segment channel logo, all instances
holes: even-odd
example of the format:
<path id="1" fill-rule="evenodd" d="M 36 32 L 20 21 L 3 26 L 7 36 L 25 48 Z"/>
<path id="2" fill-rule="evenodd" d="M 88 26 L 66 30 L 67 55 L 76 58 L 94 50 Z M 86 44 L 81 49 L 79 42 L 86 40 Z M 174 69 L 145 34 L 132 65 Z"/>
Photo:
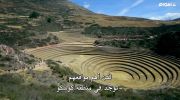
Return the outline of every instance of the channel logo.
<path id="1" fill-rule="evenodd" d="M 163 2 L 165 3 L 161 2 L 163 3 L 159 3 L 159 7 L 175 7 L 176 5 L 176 3 L 168 2 Z"/>

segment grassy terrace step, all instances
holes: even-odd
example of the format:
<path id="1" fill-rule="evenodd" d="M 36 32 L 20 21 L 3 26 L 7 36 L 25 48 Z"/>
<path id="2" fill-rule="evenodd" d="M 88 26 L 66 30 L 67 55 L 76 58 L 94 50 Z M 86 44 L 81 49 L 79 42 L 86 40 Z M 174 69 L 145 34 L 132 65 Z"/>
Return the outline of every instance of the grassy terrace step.
<path id="1" fill-rule="evenodd" d="M 81 52 L 72 52 L 66 55 L 74 54 L 74 55 L 93 55 L 94 56 L 94 55 L 107 55 L 107 56 L 110 56 L 110 55 L 117 55 L 117 53 L 112 53 L 112 54 L 105 53 L 99 50 L 94 50 L 90 52 L 89 51 L 83 52 L 82 50 Z M 132 55 L 132 54 L 139 54 L 137 52 L 129 52 L 129 51 L 121 52 L 121 55 Z M 57 52 L 57 54 L 55 54 L 56 56 L 52 57 L 51 59 L 57 58 L 55 58 L 61 56 L 61 54 L 58 54 L 59 52 Z M 145 54 L 146 52 L 144 52 Z M 118 53 L 119 55 L 120 53 Z M 141 54 L 143 54 L 141 53 Z M 58 50 L 59 51 L 59 50 Z M 64 55 L 63 56 L 64 56 Z"/>
<path id="2" fill-rule="evenodd" d="M 55 49 L 51 49 L 41 50 L 43 51 L 39 50 L 38 51 L 33 53 L 33 54 L 38 55 L 47 55 L 45 54 L 50 55 L 46 58 L 51 59 L 52 59 L 56 57 L 67 55 L 73 54 L 78 55 L 101 55 L 102 53 L 102 51 L 92 50 L 94 51 L 85 51 L 73 52 L 63 51 L 59 49 L 53 48 Z M 124 53 L 123 51 L 123 54 L 128 54 L 129 56 L 129 53 Z M 47 54 L 50 52 L 51 55 Z M 134 53 L 133 51 L 132 53 Z"/>
<path id="3" fill-rule="evenodd" d="M 118 64 L 116 65 L 115 64 L 112 64 L 112 66 L 118 66 L 118 67 L 116 67 L 116 69 L 114 69 L 115 70 L 122 67 L 122 66 L 119 67 Z M 133 68 L 133 66 L 131 67 L 130 66 L 127 66 L 127 68 L 133 69 L 135 71 Z M 94 70 L 97 70 L 98 72 L 101 72 L 101 69 L 94 69 Z M 152 76 L 147 75 L 149 78 L 152 78 Z M 158 82 L 159 86 L 161 82 L 158 81 L 155 81 Z M 109 66 L 106 68 L 107 69 L 107 68 L 112 68 Z M 105 67 L 103 67 L 101 66 L 101 68 L 105 68 Z M 136 71 L 137 73 L 140 73 L 140 72 Z M 148 83 L 150 80 L 147 80 Z M 88 71 L 86 73 L 88 73 Z M 95 74 L 94 72 L 93 74 Z M 143 78 L 141 77 L 141 79 Z M 108 70 L 111 71 L 111 70 Z M 122 65 L 122 64 L 121 64 Z M 92 69 L 93 69 L 93 68 Z M 105 70 L 105 69 L 104 69 Z M 90 72 L 89 72 L 90 73 Z M 97 72 L 96 73 L 97 73 Z M 139 76 L 140 76 L 140 75 Z M 157 76 L 156 76 L 157 77 Z M 141 80 L 142 81 L 142 80 Z M 155 83 L 155 82 L 154 82 Z"/>
<path id="4" fill-rule="evenodd" d="M 131 68 L 136 68 L 133 66 L 129 66 L 125 64 L 113 63 L 114 64 L 109 63 L 111 64 L 104 65 L 110 68 L 116 66 L 116 68 L 121 67 L 123 65 L 130 69 Z M 153 71 L 149 73 L 151 74 L 153 79 L 151 80 L 156 81 L 155 72 L 157 75 L 156 71 Z M 146 77 L 146 81 L 148 77 L 149 79 L 149 76 L 147 72 L 146 74 L 147 78 Z M 150 71 L 151 69 L 146 68 Z M 107 68 L 106 67 L 106 69 L 107 69 Z M 142 70 L 143 70 L 143 69 L 142 68 Z"/>
<path id="5" fill-rule="evenodd" d="M 145 58 L 148 58 L 146 57 L 144 58 L 140 56 L 139 57 L 135 56 L 136 57 L 124 56 L 117 57 L 113 58 L 115 57 L 104 56 L 101 58 L 114 59 L 125 59 L 135 61 L 140 63 L 145 64 L 145 66 L 150 65 L 148 66 L 153 68 L 153 67 L 157 68 L 161 68 L 159 69 L 162 70 L 167 76 L 169 71 L 166 69 L 165 70 L 166 66 L 164 69 L 164 65 L 163 67 L 161 66 L 158 65 L 160 64 L 156 64 L 160 62 L 153 62 L 150 60 Z M 100 55 L 99 57 L 101 57 Z M 99 59 L 98 57 L 97 59 Z M 177 68 L 176 70 L 178 70 Z M 170 77 L 169 75 L 168 77 Z M 89 59 L 88 60 L 89 62 Z M 146 61 L 146 64 L 145 63 Z"/>
<path id="6" fill-rule="evenodd" d="M 145 61 L 148 62 L 149 62 L 143 59 L 139 59 L 138 57 L 137 59 L 132 59 L 132 61 L 138 62 L 144 64 L 145 66 L 147 66 L 147 67 L 152 67 L 152 69 L 156 70 L 160 74 L 160 76 L 163 76 L 162 79 L 163 80 L 163 77 L 167 77 L 168 78 L 168 74 L 166 73 L 166 71 L 164 71 L 161 67 L 158 68 L 158 65 L 157 66 L 154 66 L 155 65 L 151 66 L 151 64 L 145 63 Z M 119 58 L 119 59 L 130 60 L 129 57 L 127 57 L 125 58 L 124 56 L 123 58 Z M 115 59 L 110 57 L 110 56 L 109 59 Z M 92 61 L 88 59 L 87 61 Z M 97 58 L 97 59 L 101 59 L 101 58 Z M 89 63 L 93 63 L 93 62 L 89 62 Z M 96 59 L 93 60 L 96 61 Z M 161 75 L 161 72 L 163 75 Z M 152 63 L 151 61 L 150 63 Z M 158 71 L 158 70 L 160 70 Z M 160 72 L 159 72 L 160 71 Z M 163 73 L 162 72 L 163 72 Z M 165 73 L 165 74 L 164 74 Z"/>
<path id="7" fill-rule="evenodd" d="M 67 45 L 60 45 L 44 47 L 28 52 L 28 53 L 44 59 L 56 59 L 59 57 L 69 56 L 70 58 L 70 55 L 83 55 L 83 57 L 87 57 L 87 59 L 82 58 L 82 62 L 78 64 L 80 65 L 73 66 L 71 67 L 76 67 L 73 69 L 77 69 L 81 72 L 80 73 L 86 76 L 92 76 L 97 74 L 98 73 L 104 74 L 111 73 L 115 73 L 115 75 L 120 75 L 124 73 L 123 75 L 128 75 L 126 76 L 116 76 L 116 79 L 113 79 L 110 83 L 121 86 L 124 85 L 131 88 L 149 89 L 154 88 L 159 88 L 164 86 L 173 86 L 175 87 L 180 85 L 179 80 L 180 82 L 180 65 L 178 61 L 179 60 L 173 60 L 176 58 L 163 57 L 153 53 L 150 51 L 139 51 L 127 49 L 123 49 L 100 47 L 80 47 L 79 45 L 75 44 L 69 44 Z M 127 81 L 128 81 L 128 85 L 125 84 L 126 82 L 120 79 L 117 79 L 120 77 L 129 77 Z M 100 81 L 99 83 L 107 85 L 110 82 L 102 82 Z M 79 58 L 74 58 L 77 59 Z M 132 85 L 135 84 L 137 85 Z"/>
<path id="8" fill-rule="evenodd" d="M 162 70 L 161 72 L 158 72 L 164 74 L 164 77 L 168 78 L 167 76 L 168 76 L 167 73 L 166 74 L 164 70 L 161 69 L 164 68 L 164 66 L 163 67 L 161 66 L 159 67 L 160 69 L 159 70 Z M 144 60 L 144 58 L 143 59 L 139 59 L 139 61 L 143 60 L 146 61 L 146 60 Z M 94 61 L 98 61 L 95 58 Z M 155 63 L 153 63 L 156 64 L 156 66 L 158 66 L 158 64 Z M 172 73 L 169 73 L 170 75 L 172 75 Z M 112 59 L 110 56 L 109 59 Z M 123 59 L 123 58 L 119 58 L 119 59 Z M 100 58 L 97 58 L 97 59 L 100 59 Z M 90 63 L 93 63 L 93 62 L 90 62 Z M 167 80 L 170 81 L 170 79 Z M 149 60 L 147 60 L 148 62 Z M 113 66 L 114 64 L 112 64 Z M 168 70 L 166 70 L 168 72 Z M 175 80 L 175 78 L 173 78 Z M 89 61 L 89 60 L 86 60 Z M 137 62 L 137 59 L 136 62 Z M 101 57 L 102 58 L 102 57 Z M 127 57 L 128 58 L 128 57 Z M 137 57 L 138 58 L 138 57 Z M 142 63 L 143 63 L 143 62 Z M 152 62 L 151 62 L 152 63 Z M 110 64 L 111 65 L 111 64 Z M 147 65 L 146 65 L 147 66 Z M 150 67 L 150 66 L 149 66 Z M 152 66 L 153 67 L 153 66 Z M 155 68 L 156 68 L 156 67 Z M 162 67 L 162 68 L 161 67 Z M 157 70 L 156 70 L 157 71 Z M 164 73 L 165 73 L 165 74 Z M 162 75 L 161 75 L 162 76 Z M 177 80 L 176 81 L 177 81 Z"/>
<path id="9" fill-rule="evenodd" d="M 149 69 L 142 67 L 138 65 L 135 65 L 135 62 L 134 64 L 131 62 L 132 63 L 124 61 L 120 60 L 122 61 L 118 60 L 108 60 L 110 59 L 103 60 L 101 59 L 100 61 L 96 60 L 98 61 L 91 63 L 94 65 L 95 65 L 95 68 L 92 69 L 96 71 L 97 69 L 97 71 L 102 70 L 99 68 L 103 68 L 106 67 L 107 64 L 111 64 L 114 65 L 114 64 L 127 66 L 129 68 L 133 68 L 139 70 L 142 74 L 143 72 L 143 76 L 144 75 L 146 80 L 148 80 L 148 75 L 152 75 L 152 77 L 154 77 L 152 73 Z M 84 65 L 88 67 L 86 68 L 90 67 L 94 67 L 94 66 L 93 66 L 89 64 L 90 65 L 86 64 L 88 65 Z M 151 80 L 154 81 L 154 79 Z"/>
<path id="10" fill-rule="evenodd" d="M 144 55 L 140 56 L 125 56 L 115 57 L 103 56 L 99 56 L 98 60 L 100 58 L 114 59 L 121 59 L 134 60 L 139 61 L 137 60 L 142 61 L 144 61 L 140 63 L 148 62 L 147 65 L 148 63 L 153 64 L 152 68 L 154 65 L 158 67 L 157 63 L 156 65 L 157 62 L 153 63 L 151 60 L 150 62 L 148 58 L 147 60 L 147 56 L 144 58 L 145 57 L 141 57 Z M 90 59 L 87 60 L 90 61 Z M 146 60 L 144 60 L 145 58 Z M 95 60 L 95 57 L 94 58 Z M 177 70 L 177 69 L 176 68 L 176 70 Z"/>
<path id="11" fill-rule="evenodd" d="M 41 55 L 42 56 L 42 55 L 48 55 L 46 58 L 48 59 L 52 59 L 60 56 L 64 56 L 64 55 L 72 55 L 72 54 L 75 54 L 75 55 L 80 55 L 80 54 L 83 55 L 83 54 L 87 54 L 88 53 L 88 55 L 97 55 L 95 53 L 100 54 L 100 53 L 97 53 L 98 51 L 91 51 L 91 52 L 88 51 L 88 52 L 87 51 L 83 53 L 83 52 L 70 52 L 68 53 L 68 52 L 67 53 L 61 50 L 56 50 L 56 49 L 49 49 L 43 52 L 37 52 L 37 53 L 36 52 L 34 53 L 36 55 L 37 54 L 37 55 Z M 50 55 L 46 53 L 50 53 Z M 92 53 L 92 52 L 95 52 L 95 53 Z M 127 53 L 127 54 L 129 54 Z M 100 51 L 99 51 L 100 52 Z M 43 58 L 44 58 L 44 57 Z"/>
<path id="12" fill-rule="evenodd" d="M 141 77 L 140 79 L 133 79 L 136 81 L 141 81 L 145 83 L 147 88 L 148 87 L 150 86 L 150 87 L 154 86 L 158 86 L 158 87 L 163 83 L 159 82 L 162 80 L 158 81 L 160 80 L 153 81 L 155 82 L 149 81 L 143 81 Z M 119 68 L 120 67 L 115 68 L 117 67 L 113 68 L 109 68 L 106 70 L 110 70 L 111 73 L 113 69 L 113 71 L 119 70 Z M 136 74 L 134 74 L 129 71 L 125 71 L 127 70 L 124 71 L 131 73 L 132 76 L 135 77 L 134 75 Z M 145 86 L 144 84 L 143 86 Z M 121 67 L 120 69 L 121 70 Z M 122 69 L 123 70 L 125 69 Z M 137 73 L 137 72 L 136 71 L 136 73 Z M 132 82 L 132 84 L 133 84 L 133 83 Z"/>
<path id="13" fill-rule="evenodd" d="M 146 73 L 148 79 L 146 80 L 145 81 L 144 77 L 140 74 L 141 73 L 136 70 L 133 70 L 134 71 L 137 73 L 140 73 L 138 75 L 140 76 L 140 80 L 138 81 L 148 82 L 152 82 L 157 84 L 158 86 L 158 84 L 161 85 L 162 84 L 161 80 L 161 76 L 156 73 L 156 71 L 153 72 L 153 76 L 155 77 L 155 81 L 152 81 L 153 77 L 150 75 L 149 75 Z M 103 71 L 102 69 L 98 71 L 101 72 L 101 70 L 103 72 L 107 70 L 108 72 L 108 70 L 111 71 L 111 69 L 116 70 L 117 70 L 117 69 L 122 67 L 122 65 L 120 65 L 116 64 L 118 65 L 114 64 L 110 65 L 109 63 L 109 66 L 105 65 L 108 67 L 104 68 L 103 66 Z M 132 70 L 133 66 L 125 66 L 125 68 L 128 68 Z M 117 67 L 114 67 L 115 66 Z"/>
<path id="14" fill-rule="evenodd" d="M 111 57 L 112 56 L 99 56 L 99 57 L 111 59 L 113 58 L 116 59 L 121 59 L 128 58 L 126 59 L 130 58 L 128 59 L 132 60 L 140 58 L 143 60 L 143 59 L 147 59 L 148 62 L 148 60 L 152 60 L 154 61 L 150 61 L 153 62 L 155 61 L 153 59 L 157 60 L 159 61 L 154 63 L 160 63 L 160 62 L 164 64 L 165 63 L 166 65 L 166 62 L 168 66 L 173 67 L 173 70 L 175 70 L 177 75 L 177 71 L 179 71 L 178 67 L 176 66 L 180 66 L 179 65 L 173 62 L 172 62 L 161 60 L 161 58 L 158 58 L 158 59 L 154 57 L 146 55 L 136 55 L 126 56 L 126 57 L 122 55 L 117 56 L 113 57 L 115 56 Z M 150 58 L 152 59 L 149 59 Z"/>
<path id="15" fill-rule="evenodd" d="M 103 72 L 107 70 L 111 73 L 113 71 L 124 71 L 130 75 L 131 75 L 133 80 L 140 80 L 140 75 L 135 71 L 129 68 L 124 67 L 120 66 L 122 67 L 113 67 L 107 68 L 101 71 Z"/>

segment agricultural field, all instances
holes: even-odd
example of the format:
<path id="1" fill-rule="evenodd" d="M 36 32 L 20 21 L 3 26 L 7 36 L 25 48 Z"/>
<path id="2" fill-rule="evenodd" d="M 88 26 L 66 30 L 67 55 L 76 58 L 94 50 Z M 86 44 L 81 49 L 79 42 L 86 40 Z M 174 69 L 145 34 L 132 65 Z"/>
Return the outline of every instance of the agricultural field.
<path id="1" fill-rule="evenodd" d="M 99 80 L 95 82 L 100 83 L 106 85 L 120 86 L 133 89 L 157 89 L 169 87 L 178 87 L 180 84 L 180 76 L 179 78 L 180 70 L 180 65 L 179 60 L 172 57 L 168 57 L 160 56 L 150 51 L 144 50 L 139 51 L 139 50 L 117 48 L 105 46 L 93 46 L 93 40 L 88 42 L 83 42 L 83 39 L 88 40 L 85 36 L 79 34 L 79 37 L 84 37 L 77 39 L 73 38 L 73 33 L 64 31 L 65 32 L 59 32 L 59 37 L 65 38 L 67 34 L 69 39 L 59 44 L 31 49 L 26 49 L 25 52 L 33 55 L 37 57 L 45 60 L 49 60 L 60 61 L 66 66 L 70 68 L 78 74 L 82 74 L 90 77 L 95 75 L 98 73 L 105 75 L 111 72 L 112 76 L 112 80 L 104 81 Z M 66 35 L 62 34 L 66 32 Z"/>

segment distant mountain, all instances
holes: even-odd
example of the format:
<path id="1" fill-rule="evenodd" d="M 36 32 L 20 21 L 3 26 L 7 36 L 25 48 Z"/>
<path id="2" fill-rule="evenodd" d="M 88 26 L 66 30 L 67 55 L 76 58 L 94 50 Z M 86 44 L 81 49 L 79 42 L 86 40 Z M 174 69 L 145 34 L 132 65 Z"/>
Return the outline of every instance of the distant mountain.
<path id="1" fill-rule="evenodd" d="M 180 21 L 180 18 L 177 18 L 172 21 Z"/>

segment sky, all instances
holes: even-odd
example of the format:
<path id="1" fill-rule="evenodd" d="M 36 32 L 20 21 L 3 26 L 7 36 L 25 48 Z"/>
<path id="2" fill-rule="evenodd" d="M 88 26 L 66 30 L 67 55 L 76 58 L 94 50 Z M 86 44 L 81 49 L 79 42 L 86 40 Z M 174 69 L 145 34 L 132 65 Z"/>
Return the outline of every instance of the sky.
<path id="1" fill-rule="evenodd" d="M 96 13 L 104 14 L 108 15 L 117 16 L 123 16 L 138 17 L 151 19 L 158 20 L 169 20 L 177 18 L 180 18 L 180 0 L 70 0 L 73 2 Z"/>

